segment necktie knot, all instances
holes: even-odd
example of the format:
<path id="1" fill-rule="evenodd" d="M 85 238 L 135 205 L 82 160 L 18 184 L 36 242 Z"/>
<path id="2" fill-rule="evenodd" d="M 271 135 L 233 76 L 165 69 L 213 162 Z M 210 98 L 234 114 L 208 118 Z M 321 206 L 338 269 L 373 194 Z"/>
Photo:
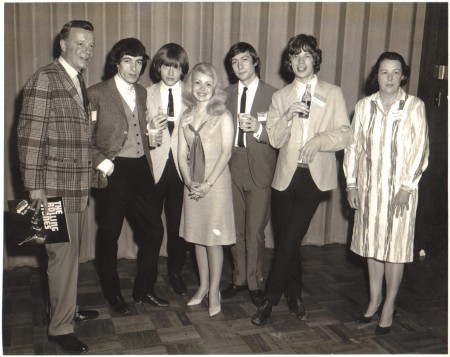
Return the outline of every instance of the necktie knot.
<path id="1" fill-rule="evenodd" d="M 134 96 L 135 94 L 135 90 L 134 85 L 129 85 L 128 89 L 128 93 Z"/>

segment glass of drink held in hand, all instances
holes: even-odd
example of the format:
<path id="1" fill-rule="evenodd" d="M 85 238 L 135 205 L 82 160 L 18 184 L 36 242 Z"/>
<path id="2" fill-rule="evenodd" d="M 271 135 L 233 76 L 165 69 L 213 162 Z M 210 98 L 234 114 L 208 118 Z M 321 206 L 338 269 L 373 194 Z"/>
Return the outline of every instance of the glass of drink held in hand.
<path id="1" fill-rule="evenodd" d="M 148 127 L 147 129 L 149 140 L 149 146 L 152 147 L 157 147 L 161 145 L 158 142 L 158 137 L 162 135 L 162 131 L 161 133 L 158 129 Z"/>
<path id="2" fill-rule="evenodd" d="M 244 113 L 240 113 L 238 114 L 239 120 L 239 125 L 240 129 L 244 130 L 248 128 L 248 124 L 249 120 L 248 116 L 249 114 Z"/>

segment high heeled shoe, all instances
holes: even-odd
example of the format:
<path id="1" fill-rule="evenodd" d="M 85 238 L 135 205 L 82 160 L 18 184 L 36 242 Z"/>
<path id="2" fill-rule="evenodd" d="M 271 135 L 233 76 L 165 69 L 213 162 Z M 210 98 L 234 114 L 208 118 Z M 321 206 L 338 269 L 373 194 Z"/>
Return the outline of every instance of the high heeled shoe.
<path id="1" fill-rule="evenodd" d="M 382 327 L 379 325 L 378 324 L 375 330 L 375 334 L 378 335 L 385 335 L 389 334 L 391 330 L 391 326 L 383 327 Z M 393 320 L 395 318 L 396 314 L 396 310 L 394 310 L 393 316 Z"/>
<path id="2" fill-rule="evenodd" d="M 197 298 L 195 297 L 195 293 L 194 296 L 188 301 L 187 305 L 190 306 L 199 305 L 203 300 L 208 293 L 208 289 L 201 297 Z"/>
<path id="3" fill-rule="evenodd" d="M 216 306 L 211 306 L 211 303 L 210 305 L 208 311 L 209 309 L 209 316 L 212 317 L 220 313 L 221 311 L 221 295 L 219 291 L 219 304 Z"/>
<path id="4" fill-rule="evenodd" d="M 377 310 L 372 316 L 367 316 L 369 317 L 362 315 L 360 316 L 355 319 L 355 322 L 359 324 L 363 324 L 371 322 L 372 318 L 376 315 L 378 315 L 378 317 L 381 317 L 382 307 L 383 307 L 381 303 Z"/>

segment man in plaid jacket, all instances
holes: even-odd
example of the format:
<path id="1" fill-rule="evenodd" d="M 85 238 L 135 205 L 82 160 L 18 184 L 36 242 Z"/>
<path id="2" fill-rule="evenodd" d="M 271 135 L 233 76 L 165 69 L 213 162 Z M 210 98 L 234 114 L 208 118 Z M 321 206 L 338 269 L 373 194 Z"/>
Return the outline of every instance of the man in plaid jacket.
<path id="1" fill-rule="evenodd" d="M 92 24 L 86 21 L 74 20 L 64 25 L 60 33 L 61 56 L 52 63 L 38 70 L 27 82 L 23 91 L 23 103 L 18 126 L 18 146 L 21 172 L 25 188 L 29 192 L 34 208 L 47 210 L 47 197 L 62 196 L 67 219 L 70 242 L 45 245 L 48 256 L 48 276 L 51 311 L 50 322 L 48 330 L 49 340 L 66 353 L 85 353 L 89 348 L 73 334 L 73 319 L 81 321 L 98 316 L 97 312 L 92 310 L 76 311 L 79 248 L 88 204 L 93 173 L 90 143 L 91 133 L 91 123 L 85 86 L 80 72 L 87 67 L 92 58 L 95 43 Z"/>

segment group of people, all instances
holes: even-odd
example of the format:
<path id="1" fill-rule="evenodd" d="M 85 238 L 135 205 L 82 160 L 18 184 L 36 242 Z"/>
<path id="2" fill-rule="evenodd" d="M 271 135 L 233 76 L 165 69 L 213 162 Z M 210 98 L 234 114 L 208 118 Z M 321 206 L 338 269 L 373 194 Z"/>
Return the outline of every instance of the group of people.
<path id="1" fill-rule="evenodd" d="M 104 297 L 114 312 L 127 316 L 131 310 L 122 295 L 117 267 L 118 242 L 124 218 L 130 223 L 138 248 L 132 299 L 135 304 L 147 303 L 159 307 L 170 306 L 170 302 L 155 294 L 159 253 L 164 233 L 162 210 L 166 217 L 169 280 L 176 294 L 187 295 L 187 288 L 181 276 L 187 249 L 194 246 L 200 286 L 186 305 L 198 305 L 207 297 L 210 317 L 220 313 L 222 300 L 248 290 L 256 311 L 251 320 L 255 325 L 264 326 L 284 293 L 291 316 L 306 319 L 306 311 L 302 301 L 302 273 L 300 245 L 324 193 L 338 187 L 335 151 L 345 149 L 344 167 L 349 205 L 356 210 L 351 250 L 369 260 L 370 302 L 364 314 L 357 318 L 357 323 L 368 323 L 378 311 L 380 319 L 375 333 L 388 334 L 395 312 L 395 300 L 402 276 L 404 264 L 413 260 L 414 225 L 419 180 L 428 163 L 428 137 L 424 103 L 401 88 L 406 82 L 410 71 L 402 56 L 394 52 L 384 52 L 371 70 L 376 92 L 358 102 L 351 125 L 341 88 L 317 78 L 323 54 L 313 36 L 302 34 L 292 37 L 287 45 L 284 66 L 294 77 L 293 82 L 279 90 L 260 80 L 261 62 L 256 50 L 249 43 L 239 42 L 231 47 L 226 57 L 226 64 L 233 84 L 224 89 L 217 69 L 210 63 L 198 63 L 190 72 L 187 53 L 179 44 L 169 43 L 160 48 L 151 62 L 150 74 L 155 84 L 146 89 L 137 83 L 150 59 L 143 44 L 136 38 L 122 39 L 114 45 L 108 56 L 108 79 L 86 89 L 81 73 L 88 65 L 94 53 L 94 28 L 90 22 L 76 19 L 64 25 L 60 33 L 61 55 L 51 64 L 37 71 L 25 85 L 18 129 L 20 166 L 24 184 L 35 207 L 47 211 L 47 197 L 62 196 L 66 212 L 70 242 L 46 245 L 51 312 L 48 334 L 50 340 L 65 352 L 82 353 L 89 348 L 73 334 L 73 322 L 98 317 L 97 311 L 79 310 L 76 303 L 79 247 L 92 188 L 98 188 L 96 199 L 98 229 L 96 253 L 96 264 Z M 270 217 L 274 225 L 275 253 L 267 282 L 263 277 L 264 231 Z M 232 284 L 220 292 L 223 258 L 223 246 L 231 246 L 233 261 Z M 148 129 L 158 129 L 156 144 L 149 144 Z M 382 290 L 385 277 L 387 289 L 384 300 Z"/>

